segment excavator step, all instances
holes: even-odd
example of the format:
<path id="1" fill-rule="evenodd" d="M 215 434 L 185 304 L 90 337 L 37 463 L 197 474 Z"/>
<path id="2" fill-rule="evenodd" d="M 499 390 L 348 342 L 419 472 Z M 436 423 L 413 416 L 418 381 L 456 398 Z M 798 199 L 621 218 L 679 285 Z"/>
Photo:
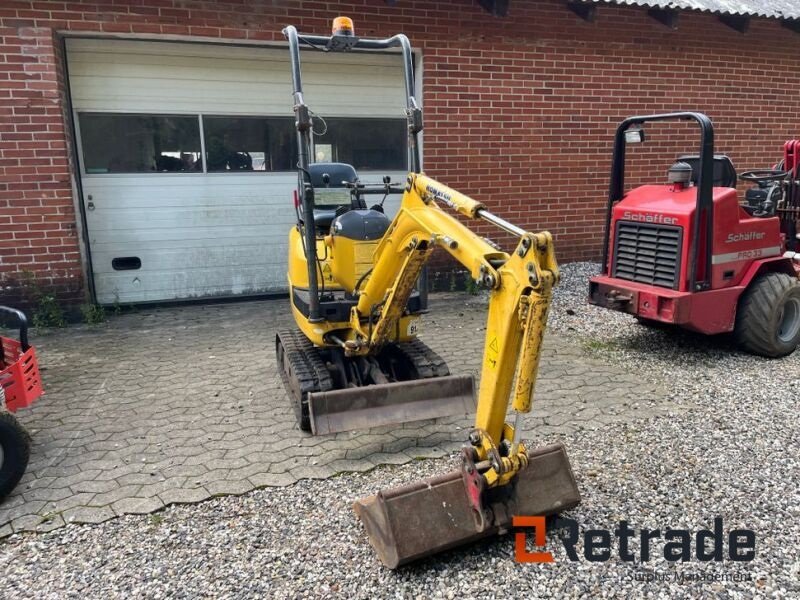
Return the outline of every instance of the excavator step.
<path id="1" fill-rule="evenodd" d="M 312 393 L 308 395 L 309 413 L 312 431 L 316 435 L 395 424 L 461 414 L 466 415 L 475 411 L 474 379 L 470 376 L 448 376 L 423 379 Z"/>
<path id="2" fill-rule="evenodd" d="M 491 513 L 491 523 L 484 529 L 479 531 L 466 491 L 461 471 L 457 470 L 437 477 L 422 480 L 402 487 L 381 491 L 374 495 L 358 500 L 354 505 L 354 510 L 366 529 L 371 544 L 384 564 L 393 569 L 424 557 L 495 535 L 502 535 L 511 529 L 513 516 L 546 516 L 568 510 L 579 504 L 580 496 L 565 449 L 561 443 L 537 449 L 529 454 L 529 464 L 506 489 L 498 488 L 503 494 L 488 502 L 488 508 Z"/>

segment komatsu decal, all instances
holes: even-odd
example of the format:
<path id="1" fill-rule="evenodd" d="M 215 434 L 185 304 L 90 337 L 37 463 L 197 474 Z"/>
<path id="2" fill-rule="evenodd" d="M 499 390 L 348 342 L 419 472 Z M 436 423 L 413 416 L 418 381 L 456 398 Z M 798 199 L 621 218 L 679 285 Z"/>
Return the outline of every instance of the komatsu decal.
<path id="1" fill-rule="evenodd" d="M 733 243 L 745 241 L 758 240 L 762 239 L 766 236 L 766 232 L 750 231 L 751 232 L 733 233 L 729 233 L 724 243 Z"/>
<path id="2" fill-rule="evenodd" d="M 678 219 L 676 218 L 657 213 L 636 213 L 629 211 L 625 211 L 622 216 L 622 219 L 632 221 L 659 224 L 673 225 L 677 224 Z"/>
<path id="3" fill-rule="evenodd" d="M 448 206 L 453 209 L 458 209 L 457 205 L 451 200 L 451 195 L 438 189 L 430 184 L 426 186 L 426 191 L 433 196 L 433 197 L 442 201 Z"/>

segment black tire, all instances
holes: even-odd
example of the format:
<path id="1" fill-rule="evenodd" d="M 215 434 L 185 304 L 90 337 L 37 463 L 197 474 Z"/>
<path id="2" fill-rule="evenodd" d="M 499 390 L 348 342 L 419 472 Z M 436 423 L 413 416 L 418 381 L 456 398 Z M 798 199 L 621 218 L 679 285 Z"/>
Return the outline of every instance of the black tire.
<path id="1" fill-rule="evenodd" d="M 736 317 L 734 333 L 737 342 L 743 349 L 760 356 L 775 358 L 785 356 L 792 353 L 800 342 L 800 280 L 785 273 L 772 272 L 761 275 L 751 283 L 740 299 Z"/>
<path id="2" fill-rule="evenodd" d="M 26 470 L 30 454 L 30 438 L 26 431 L 12 414 L 3 410 L 0 414 L 0 463 L 0 499 L 4 498 L 16 487 Z"/>

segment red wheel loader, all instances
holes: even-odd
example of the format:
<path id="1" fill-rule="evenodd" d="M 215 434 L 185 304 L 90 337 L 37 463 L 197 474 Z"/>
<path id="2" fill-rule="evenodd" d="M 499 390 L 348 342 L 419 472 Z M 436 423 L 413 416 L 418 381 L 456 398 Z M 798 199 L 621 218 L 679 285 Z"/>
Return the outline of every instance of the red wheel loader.
<path id="1" fill-rule="evenodd" d="M 744 204 L 740 204 L 735 187 L 737 174 L 729 157 L 714 154 L 714 132 L 711 120 L 705 115 L 693 111 L 633 117 L 621 122 L 616 132 L 603 245 L 602 273 L 590 279 L 589 303 L 634 315 L 644 324 L 671 324 L 708 335 L 732 332 L 740 348 L 764 357 L 779 357 L 792 353 L 800 341 L 800 286 L 797 262 L 792 258 L 797 241 L 795 224 L 800 208 L 799 142 L 786 143 L 784 161 L 771 170 L 747 171 L 738 178 L 758 185 L 747 191 Z M 691 120 L 700 127 L 700 154 L 682 156 L 670 167 L 666 183 L 640 186 L 626 192 L 624 183 L 626 144 L 644 142 L 644 123 L 667 120 Z"/>

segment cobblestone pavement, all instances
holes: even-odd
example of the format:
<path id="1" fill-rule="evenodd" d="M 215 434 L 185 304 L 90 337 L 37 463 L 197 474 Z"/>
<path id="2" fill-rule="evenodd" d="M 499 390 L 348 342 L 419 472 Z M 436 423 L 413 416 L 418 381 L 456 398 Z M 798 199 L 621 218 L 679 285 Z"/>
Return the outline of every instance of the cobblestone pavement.
<path id="1" fill-rule="evenodd" d="M 302 478 L 326 478 L 343 471 L 366 471 L 380 464 L 401 464 L 419 457 L 440 457 L 462 444 L 471 420 L 459 417 L 315 438 L 300 431 L 276 370 L 273 339 L 277 328 L 291 325 L 286 299 L 151 309 L 113 317 L 103 326 L 77 326 L 32 337 L 40 355 L 46 394 L 31 408 L 17 414 L 34 439 L 29 469 L 19 486 L 0 506 L 0 537 L 22 530 L 48 531 L 70 522 L 97 523 L 125 513 L 149 513 L 170 504 L 198 502 L 215 495 L 240 494 L 259 487 L 289 485 Z M 642 381 L 634 374 L 589 356 L 581 344 L 550 333 L 545 343 L 534 410 L 525 422 L 528 439 L 649 416 L 662 409 L 645 406 L 666 396 L 658 384 Z M 434 295 L 422 328 L 421 338 L 445 358 L 454 374 L 477 374 L 483 340 L 486 301 L 464 294 Z"/>

